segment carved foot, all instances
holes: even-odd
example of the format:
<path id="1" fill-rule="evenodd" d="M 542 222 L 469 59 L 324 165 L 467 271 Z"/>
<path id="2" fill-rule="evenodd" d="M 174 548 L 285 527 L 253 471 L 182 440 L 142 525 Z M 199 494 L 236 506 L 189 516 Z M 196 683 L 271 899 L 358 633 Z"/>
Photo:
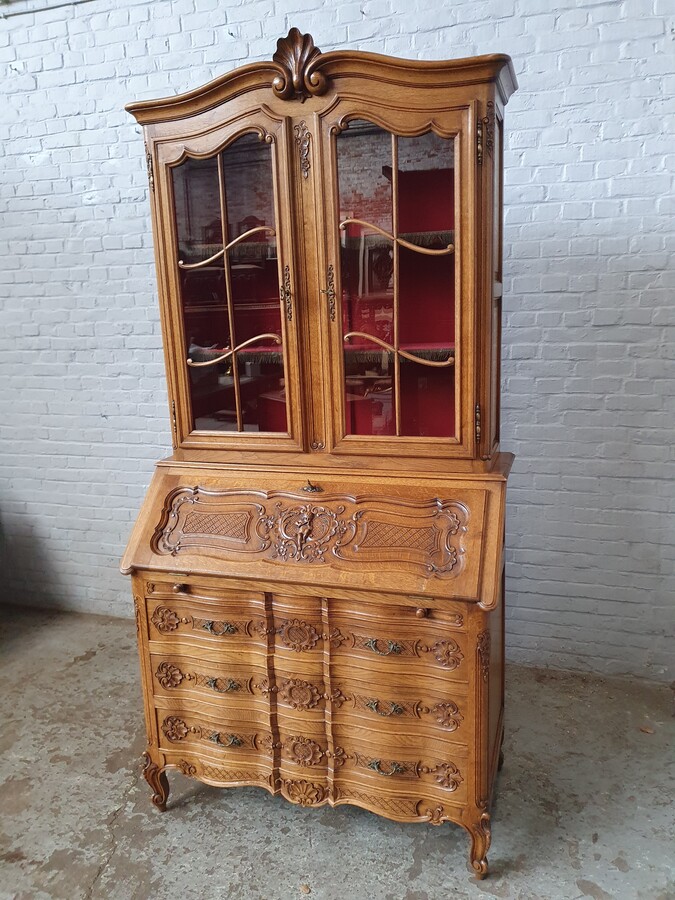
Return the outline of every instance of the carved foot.
<path id="1" fill-rule="evenodd" d="M 486 877 L 488 873 L 488 869 L 487 852 L 490 846 L 491 837 L 490 820 L 490 814 L 484 811 L 481 815 L 478 823 L 468 828 L 472 842 L 470 853 L 470 858 L 471 866 L 478 879 L 482 879 Z"/>
<path id="2" fill-rule="evenodd" d="M 166 810 L 166 803 L 169 793 L 169 784 L 168 779 L 164 770 L 154 763 L 149 754 L 145 751 L 143 755 L 145 761 L 143 770 L 143 774 L 147 782 L 153 791 L 152 800 L 153 804 L 162 812 Z"/>

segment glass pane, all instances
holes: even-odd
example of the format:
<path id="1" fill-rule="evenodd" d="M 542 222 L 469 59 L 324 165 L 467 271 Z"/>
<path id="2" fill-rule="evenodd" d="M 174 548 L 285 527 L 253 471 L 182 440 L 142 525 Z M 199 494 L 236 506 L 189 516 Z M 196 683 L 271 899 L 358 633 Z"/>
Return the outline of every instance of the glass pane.
<path id="1" fill-rule="evenodd" d="M 450 437 L 455 435 L 455 278 L 454 235 L 455 201 L 454 141 L 430 133 L 414 138 L 397 137 L 370 123 L 358 120 L 337 136 L 341 249 L 342 317 L 346 380 L 346 434 Z M 386 401 L 374 398 L 365 385 L 368 376 L 387 394 Z M 368 359 L 382 360 L 373 367 Z"/>
<path id="2" fill-rule="evenodd" d="M 218 156 L 207 160 L 188 160 L 173 171 L 184 322 L 187 342 L 194 427 L 198 430 L 287 432 L 285 381 L 281 335 L 281 315 L 271 147 L 260 141 L 257 134 L 246 134 L 224 149 Z"/>
<path id="3" fill-rule="evenodd" d="M 426 366 L 402 358 L 400 365 L 401 389 L 401 430 L 403 434 L 430 437 L 446 437 L 455 433 L 455 396 L 454 383 L 455 375 L 453 367 L 436 367 Z"/>
<path id="4" fill-rule="evenodd" d="M 393 402 L 393 375 L 394 369 L 393 354 L 379 349 L 371 344 L 355 341 L 355 346 L 345 348 L 346 413 L 345 432 L 349 434 L 395 435 L 395 414 Z"/>

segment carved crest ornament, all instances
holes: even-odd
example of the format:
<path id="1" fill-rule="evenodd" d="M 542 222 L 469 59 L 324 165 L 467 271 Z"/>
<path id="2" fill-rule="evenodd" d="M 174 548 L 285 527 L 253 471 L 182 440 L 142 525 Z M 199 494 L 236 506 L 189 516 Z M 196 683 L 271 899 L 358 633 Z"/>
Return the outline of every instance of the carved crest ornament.
<path id="1" fill-rule="evenodd" d="M 273 56 L 273 61 L 279 68 L 279 74 L 274 78 L 273 89 L 280 98 L 286 100 L 298 99 L 303 103 L 309 96 L 321 96 L 327 89 L 327 81 L 324 75 L 315 69 L 321 52 L 315 45 L 311 35 L 302 33 L 296 28 L 291 28 L 287 36 L 278 40 L 277 49 Z"/>

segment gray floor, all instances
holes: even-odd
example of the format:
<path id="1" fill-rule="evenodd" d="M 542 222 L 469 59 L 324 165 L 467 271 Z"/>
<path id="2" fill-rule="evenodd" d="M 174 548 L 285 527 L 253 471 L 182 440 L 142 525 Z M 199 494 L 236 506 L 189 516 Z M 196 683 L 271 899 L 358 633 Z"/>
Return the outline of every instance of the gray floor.
<path id="1" fill-rule="evenodd" d="M 223 898 L 281 900 L 310 896 L 316 900 L 438 900 L 450 897 L 543 898 L 643 898 L 653 900 L 675 899 L 675 880 L 672 864 L 672 784 L 669 792 L 665 767 L 672 758 L 672 723 L 668 688 L 621 681 L 511 667 L 508 677 L 506 763 L 500 777 L 489 858 L 492 876 L 478 883 L 466 868 L 468 835 L 453 826 L 398 825 L 354 808 L 303 810 L 254 788 L 218 791 L 173 774 L 169 808 L 163 816 L 152 807 L 138 764 L 144 745 L 133 622 L 97 617 L 4 609 L 2 617 L 0 705 L 0 897 L 21 900 L 48 898 Z"/>

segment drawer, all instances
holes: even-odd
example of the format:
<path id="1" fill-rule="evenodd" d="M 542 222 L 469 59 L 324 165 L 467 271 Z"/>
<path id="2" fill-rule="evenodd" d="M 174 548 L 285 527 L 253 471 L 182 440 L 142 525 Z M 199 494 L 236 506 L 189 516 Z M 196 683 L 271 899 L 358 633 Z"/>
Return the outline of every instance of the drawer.
<path id="1" fill-rule="evenodd" d="M 421 738 L 398 741 L 378 736 L 377 741 L 369 742 L 362 738 L 358 730 L 348 729 L 343 732 L 337 727 L 334 734 L 335 743 L 334 778 L 336 786 L 340 789 L 346 782 L 367 786 L 376 790 L 392 790 L 436 798 L 441 801 L 459 804 L 466 802 L 468 791 L 468 769 L 466 749 L 441 743 L 433 743 Z"/>
<path id="2" fill-rule="evenodd" d="M 159 641 L 168 646 L 194 643 L 210 650 L 229 651 L 243 663 L 243 656 L 251 656 L 253 666 L 256 662 L 264 666 L 267 646 L 267 630 L 265 614 L 264 595 L 250 592 L 234 592 L 229 596 L 218 599 L 194 598 L 176 594 L 169 599 L 152 595 L 146 599 L 149 637 L 151 641 Z"/>
<path id="3" fill-rule="evenodd" d="M 332 678 L 331 682 L 336 698 L 332 704 L 332 720 L 335 726 L 368 728 L 377 733 L 408 734 L 419 735 L 422 728 L 427 735 L 442 736 L 451 741 L 466 742 L 469 723 L 467 716 L 467 703 L 464 687 L 453 693 L 439 691 L 434 692 L 428 679 L 421 677 L 398 683 L 379 683 L 372 679 L 368 682 L 355 680 L 353 673 L 351 678 Z"/>
<path id="4" fill-rule="evenodd" d="M 393 623 L 417 629 L 430 627 L 451 633 L 458 630 L 466 631 L 468 623 L 467 604 L 455 601 L 443 601 L 442 607 L 438 608 L 436 598 L 424 597 L 409 597 L 407 604 L 389 603 L 372 600 L 368 602 L 328 598 L 329 612 L 331 618 L 342 617 L 369 623 L 374 627 L 388 626 Z"/>
<path id="5" fill-rule="evenodd" d="M 184 696 L 211 703 L 217 703 L 237 706 L 244 702 L 260 699 L 268 706 L 269 686 L 265 667 L 255 668 L 231 662 L 221 663 L 180 654 L 152 653 L 150 659 L 153 678 L 153 692 L 156 697 L 167 697 L 173 699 Z"/>
<path id="6" fill-rule="evenodd" d="M 273 740 L 270 731 L 269 716 L 260 711 L 248 709 L 220 713 L 216 711 L 198 707 L 190 701 L 189 705 L 174 704 L 170 707 L 157 707 L 156 712 L 160 749 L 191 750 L 201 752 L 217 758 L 233 756 L 256 756 L 271 757 Z"/>
<path id="7" fill-rule="evenodd" d="M 467 638 L 465 634 L 434 626 L 403 626 L 400 621 L 380 622 L 361 617 L 350 617 L 335 615 L 331 620 L 333 631 L 331 637 L 331 674 L 337 678 L 346 677 L 358 669 L 361 679 L 386 675 L 399 677 L 422 675 L 439 679 L 443 682 L 451 681 L 468 682 L 469 664 L 467 657 Z"/>

